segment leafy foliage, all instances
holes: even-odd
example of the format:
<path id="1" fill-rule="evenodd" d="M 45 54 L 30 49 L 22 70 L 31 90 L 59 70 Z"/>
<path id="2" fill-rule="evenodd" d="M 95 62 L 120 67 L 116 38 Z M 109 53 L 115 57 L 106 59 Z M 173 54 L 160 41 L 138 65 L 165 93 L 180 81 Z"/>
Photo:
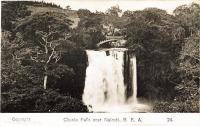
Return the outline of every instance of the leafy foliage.
<path id="1" fill-rule="evenodd" d="M 161 104 L 161 102 L 159 102 L 155 103 L 154 108 L 155 106 L 155 111 L 160 112 L 199 112 L 199 74 L 200 68 L 199 63 L 200 59 L 199 54 L 199 42 L 200 44 L 199 35 L 199 13 L 200 9 L 198 4 L 194 3 L 193 3 L 189 5 L 183 5 L 179 7 L 178 7 L 174 10 L 174 14 L 175 14 L 177 19 L 180 23 L 182 27 L 183 35 L 184 33 L 182 46 L 179 57 L 177 58 L 178 64 L 175 69 L 179 74 L 180 79 L 179 83 L 175 83 L 175 87 L 174 88 L 175 92 L 175 96 L 173 101 L 171 103 Z M 164 111 L 163 108 L 168 108 Z M 179 31 L 179 29 L 176 30 Z"/>
<path id="2" fill-rule="evenodd" d="M 175 89 L 177 93 L 174 98 L 174 102 L 178 104 L 182 104 L 183 108 L 182 112 L 198 112 L 199 110 L 199 74 L 200 68 L 199 63 L 200 61 L 199 52 L 200 54 L 199 47 L 200 40 L 199 37 L 200 26 L 199 28 L 200 22 L 199 14 L 200 10 L 199 4 L 193 3 L 189 5 L 184 5 L 177 8 L 174 12 L 182 25 L 185 31 L 185 41 L 183 45 L 182 43 L 182 49 L 180 53 L 180 55 L 178 59 L 179 65 L 176 70 L 180 73 L 181 81 L 180 83 L 176 84 Z M 176 105 L 173 102 L 172 105 Z"/>
<path id="3" fill-rule="evenodd" d="M 174 84 L 169 81 L 175 74 L 170 66 L 176 63 L 176 59 L 180 50 L 181 42 L 174 40 L 172 34 L 173 28 L 176 24 L 172 16 L 167 15 L 165 11 L 153 8 L 149 8 L 142 11 L 138 11 L 131 14 L 124 28 L 124 34 L 126 39 L 128 40 L 127 47 L 133 50 L 137 54 L 138 68 L 138 73 L 139 83 L 143 83 L 143 86 L 138 88 L 141 90 L 147 90 L 147 93 L 142 93 L 147 95 L 150 99 L 155 98 L 158 96 L 162 96 L 166 95 L 165 99 L 166 98 L 171 99 L 172 92 L 168 95 L 170 90 L 173 91 Z"/>
<path id="4" fill-rule="evenodd" d="M 64 96 L 60 94 L 56 91 L 51 89 L 45 90 L 44 91 L 41 87 L 35 86 L 33 87 L 28 87 L 31 89 L 27 90 L 27 88 L 19 88 L 21 89 L 14 88 L 12 91 L 5 93 L 2 94 L 3 99 L 2 102 L 2 112 L 86 112 L 88 111 L 86 106 L 84 106 L 82 102 L 69 96 Z"/>
<path id="5" fill-rule="evenodd" d="M 49 12 L 45 13 L 37 13 L 33 15 L 27 17 L 27 16 L 22 17 L 16 16 L 16 20 L 13 25 L 11 30 L 10 26 L 7 29 L 11 31 L 6 31 L 6 27 L 2 33 L 2 39 L 1 43 L 2 51 L 2 69 L 1 80 L 2 84 L 1 88 L 2 92 L 2 112 L 87 112 L 87 107 L 80 101 L 71 97 L 72 96 L 68 93 L 69 89 L 63 93 L 58 89 L 59 92 L 55 91 L 60 86 L 55 86 L 61 78 L 69 77 L 68 78 L 74 77 L 74 72 L 72 68 L 68 67 L 68 64 L 63 57 L 66 57 L 70 51 L 76 48 L 74 43 L 69 40 L 71 30 L 70 26 L 73 22 L 67 18 L 65 14 L 61 13 L 56 13 Z M 45 76 L 49 77 L 48 78 L 48 90 L 43 90 L 41 87 Z M 13 8 L 4 9 L 3 14 L 7 14 L 7 11 L 11 12 L 12 10 L 16 9 L 15 6 L 11 6 Z M 67 83 L 70 82 L 67 88 L 72 87 L 72 81 L 67 79 Z M 19 5 L 23 6 L 26 9 L 25 3 Z M 75 67 L 75 72 L 79 71 Z M 16 4 L 11 2 L 12 5 Z M 6 7 L 7 3 L 3 6 Z M 73 62 L 75 66 L 76 63 Z M 66 81 L 61 83 L 66 83 Z M 61 95 L 61 93 L 65 95 Z M 53 88 L 54 90 L 50 89 Z"/>
<path id="6" fill-rule="evenodd" d="M 181 83 L 177 84 L 175 87 L 175 91 L 177 91 L 177 95 L 175 97 L 174 101 L 178 103 L 183 105 L 183 112 L 198 112 L 199 110 L 199 74 L 200 68 L 199 61 L 200 63 L 199 50 L 199 46 L 200 40 L 199 42 L 199 37 L 195 36 L 192 36 L 187 39 L 186 38 L 186 42 L 184 45 L 182 49 L 181 54 L 179 59 L 180 65 L 178 68 L 179 73 L 180 71 L 181 81 L 182 79 Z"/>
<path id="7" fill-rule="evenodd" d="M 31 11 L 28 11 L 26 6 L 24 6 L 21 2 L 13 1 L 14 2 L 9 2 L 4 4 L 2 7 L 2 11 L 1 15 L 2 13 L 1 17 L 2 16 L 1 20 L 2 18 L 1 22 L 2 21 L 1 25 L 3 30 L 13 31 L 12 30 L 14 29 L 16 21 L 21 19 L 22 18 L 23 18 L 30 15 L 31 13 Z"/>
<path id="8" fill-rule="evenodd" d="M 105 33 L 106 35 L 117 36 L 121 35 L 120 29 L 121 29 L 123 25 L 122 19 L 123 18 L 119 17 L 119 15 L 122 11 L 119 7 L 118 5 L 114 6 L 113 6 L 106 11 L 106 14 L 102 15 L 101 13 L 104 25 L 109 27 L 109 29 L 107 29 Z"/>
<path id="9" fill-rule="evenodd" d="M 84 49 L 87 48 L 94 49 L 99 41 L 104 40 L 106 35 L 111 31 L 111 35 L 123 35 L 127 42 L 126 47 L 135 53 L 137 57 L 138 81 L 138 96 L 148 98 L 152 100 L 157 99 L 154 103 L 154 112 L 198 112 L 199 106 L 199 74 L 200 68 L 199 64 L 200 60 L 199 54 L 200 12 L 199 4 L 193 3 L 189 5 L 183 5 L 174 9 L 174 16 L 166 13 L 166 11 L 155 8 L 147 8 L 141 11 L 125 11 L 120 18 L 121 9 L 117 5 L 109 8 L 105 15 L 103 12 L 91 13 L 89 10 L 81 9 L 77 11 L 80 21 L 77 28 L 73 29 L 70 28 L 73 22 L 63 13 L 53 12 L 40 13 L 36 12 L 30 16 L 31 12 L 27 10 L 27 6 L 37 6 L 60 7 L 50 3 L 26 1 L 15 2 L 4 2 L 2 6 L 2 27 L 1 46 L 2 53 L 1 58 L 2 60 L 1 67 L 2 112 L 88 112 L 87 107 L 79 100 L 71 97 L 81 99 L 84 86 L 85 72 L 87 65 L 87 58 Z M 42 89 L 42 84 L 48 83 L 47 91 Z M 105 30 L 105 26 L 109 27 L 109 31 Z M 118 29 L 118 33 L 114 32 Z"/>
<path id="10" fill-rule="evenodd" d="M 160 113 L 184 113 L 199 112 L 199 106 L 198 102 L 195 101 L 198 101 L 198 98 L 194 99 L 196 100 L 188 100 L 185 102 L 175 101 L 171 102 L 163 101 L 158 101 L 154 102 L 153 111 L 153 112 Z"/>
<path id="11" fill-rule="evenodd" d="M 192 3 L 188 5 L 184 5 L 177 7 L 174 11 L 174 13 L 177 19 L 183 28 L 184 28 L 185 32 L 185 37 L 187 38 L 192 35 L 197 33 L 200 28 L 200 5 L 196 3 Z"/>
<path id="12" fill-rule="evenodd" d="M 36 67 L 40 65 L 42 67 L 41 76 L 45 75 L 44 81 L 50 76 L 58 78 L 63 74 L 67 72 L 69 72 L 73 73 L 74 72 L 70 69 L 69 69 L 67 65 L 58 63 L 62 56 L 62 55 L 68 51 L 67 49 L 73 48 L 73 46 L 74 46 L 72 42 L 68 40 L 69 36 L 70 29 L 69 27 L 71 23 L 71 21 L 70 20 L 66 18 L 64 14 L 50 13 L 40 13 L 33 15 L 31 19 L 30 18 L 26 19 L 18 25 L 15 31 L 19 32 L 22 34 L 23 38 L 24 41 L 28 41 L 30 42 L 26 44 L 25 48 L 22 48 L 21 52 L 23 53 L 18 54 L 23 56 L 21 57 L 26 57 L 26 62 L 27 60 L 33 64 L 31 65 L 37 65 Z M 45 83 L 45 81 L 44 84 L 44 88 L 46 88 Z M 24 65 L 30 65 L 25 63 L 24 63 Z M 25 51 L 26 53 L 23 52 Z"/>
<path id="13" fill-rule="evenodd" d="M 108 9 L 106 13 L 113 16 L 119 16 L 119 13 L 123 12 L 122 11 L 119 7 L 119 5 L 114 5 L 116 6 L 112 6 L 112 7 Z"/>
<path id="14" fill-rule="evenodd" d="M 79 9 L 77 12 L 78 15 L 80 19 L 84 19 L 82 18 L 87 17 L 92 13 L 88 10 L 86 9 Z"/>
<path id="15" fill-rule="evenodd" d="M 80 23 L 79 21 L 78 26 L 73 32 L 73 37 L 72 35 L 71 40 L 75 42 L 79 45 L 85 48 L 96 48 L 96 44 L 100 41 L 105 39 L 105 38 L 102 32 L 103 30 L 103 26 L 101 16 L 97 14 L 92 13 L 87 10 L 82 10 L 82 9 L 78 11 L 78 14 L 80 18 Z"/>
<path id="16" fill-rule="evenodd" d="M 18 3 L 25 6 L 29 6 L 42 7 L 48 7 L 61 8 L 60 5 L 57 5 L 53 3 L 45 2 L 44 0 L 42 1 L 16 1 L 18 2 L 14 1 L 2 1 L 3 4 L 6 4 L 15 3 L 13 2 Z"/>

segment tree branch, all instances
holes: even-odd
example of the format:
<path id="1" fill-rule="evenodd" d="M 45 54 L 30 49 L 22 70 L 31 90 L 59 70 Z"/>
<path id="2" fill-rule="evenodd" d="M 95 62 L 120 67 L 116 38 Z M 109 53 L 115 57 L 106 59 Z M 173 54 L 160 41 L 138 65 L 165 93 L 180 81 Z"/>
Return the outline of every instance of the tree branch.
<path id="1" fill-rule="evenodd" d="M 15 55 L 11 53 L 11 54 L 13 58 L 14 59 L 21 60 L 21 58 L 18 58 L 16 54 Z"/>
<path id="2" fill-rule="evenodd" d="M 39 41 L 40 44 L 45 47 L 45 45 L 41 43 L 43 42 Z"/>
<path id="3" fill-rule="evenodd" d="M 55 58 L 56 59 L 55 63 L 56 63 L 60 60 L 61 56 L 61 52 L 60 54 L 59 52 Z"/>
<path id="4" fill-rule="evenodd" d="M 55 51 L 55 47 L 56 46 L 52 47 L 52 43 L 50 43 L 50 46 L 52 50 L 51 54 L 48 59 L 47 64 L 49 63 L 52 58 L 52 57 L 56 52 Z"/>
<path id="5" fill-rule="evenodd" d="M 46 63 L 48 64 L 52 58 L 53 54 L 54 55 L 55 52 L 54 49 L 49 57 L 47 62 Z"/>
<path id="6" fill-rule="evenodd" d="M 36 60 L 37 57 L 34 57 L 30 56 L 31 61 L 32 60 Z"/>

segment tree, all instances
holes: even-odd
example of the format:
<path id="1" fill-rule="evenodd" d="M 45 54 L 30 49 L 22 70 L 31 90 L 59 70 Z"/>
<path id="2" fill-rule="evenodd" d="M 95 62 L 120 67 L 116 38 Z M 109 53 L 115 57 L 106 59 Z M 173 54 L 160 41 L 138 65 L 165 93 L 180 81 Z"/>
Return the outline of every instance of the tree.
<path id="1" fill-rule="evenodd" d="M 106 39 L 102 32 L 103 30 L 103 26 L 101 16 L 97 14 L 91 13 L 90 13 L 86 10 L 83 11 L 80 11 L 79 15 L 81 16 L 80 21 L 78 24 L 78 26 L 74 31 L 74 33 L 72 37 L 72 41 L 74 41 L 78 43 L 85 48 L 96 48 L 96 44 L 102 40 Z"/>
<path id="2" fill-rule="evenodd" d="M 119 13 L 123 12 L 122 11 L 119 7 L 119 5 L 114 5 L 116 6 L 113 6 L 106 11 L 106 13 L 112 16 L 119 16 Z"/>
<path id="3" fill-rule="evenodd" d="M 26 46 L 20 50 L 17 51 L 20 53 L 16 54 L 20 56 L 24 63 L 24 66 L 29 66 L 31 62 L 31 67 L 41 67 L 42 74 L 37 76 L 44 76 L 44 80 L 43 84 L 45 90 L 46 89 L 48 81 L 48 76 L 59 78 L 64 73 L 69 72 L 73 73 L 71 69 L 66 65 L 59 62 L 62 57 L 62 55 L 66 53 L 70 48 L 74 48 L 74 44 L 70 41 L 69 42 L 70 32 L 70 26 L 72 22 L 68 19 L 67 20 L 66 15 L 58 13 L 52 13 L 46 12 L 48 13 L 38 13 L 29 18 L 26 19 L 18 25 L 15 31 L 23 35 L 22 40 L 23 41 L 27 41 Z"/>
<path id="4" fill-rule="evenodd" d="M 187 38 L 193 35 L 193 34 L 197 34 L 198 29 L 200 29 L 200 5 L 196 3 L 192 3 L 188 5 L 183 5 L 178 7 L 173 11 L 175 12 L 173 12 L 177 19 L 180 23 L 185 32 L 185 37 Z"/>
<path id="5" fill-rule="evenodd" d="M 199 88 L 199 84 L 200 76 L 199 78 L 200 64 L 200 60 L 199 51 L 200 45 L 199 47 L 200 39 L 198 36 L 192 36 L 188 38 L 182 48 L 180 57 L 179 58 L 179 67 L 177 68 L 180 73 L 181 81 L 181 83 L 176 84 L 175 90 L 177 91 L 175 99 L 175 101 L 182 105 L 182 111 L 185 112 L 198 112 L 199 110 Z"/>
<path id="6" fill-rule="evenodd" d="M 175 89 L 174 87 L 175 92 L 175 96 L 172 102 L 156 102 L 154 108 L 156 112 L 183 112 L 185 113 L 190 112 L 188 113 L 195 112 L 199 112 L 199 78 L 200 80 L 199 75 L 200 68 L 199 61 L 200 63 L 199 50 L 199 41 L 200 43 L 199 37 L 195 36 L 190 36 L 192 37 L 187 38 L 185 42 L 185 44 L 183 44 L 182 49 L 180 53 L 180 55 L 177 60 L 178 60 L 179 65 L 178 63 L 177 67 L 173 70 L 178 71 L 181 79 L 178 83 L 174 83 L 175 85 Z"/>
<path id="7" fill-rule="evenodd" d="M 180 73 L 181 82 L 176 84 L 175 88 L 176 92 L 176 96 L 174 100 L 174 102 L 175 102 L 181 106 L 181 112 L 198 112 L 199 100 L 198 96 L 199 92 L 199 74 L 200 68 L 199 64 L 200 60 L 199 53 L 199 48 L 200 39 L 199 41 L 200 21 L 200 8 L 199 4 L 193 3 L 192 3 L 188 5 L 184 5 L 177 7 L 174 11 L 174 13 L 177 19 L 180 23 L 185 34 L 185 36 L 181 37 L 185 40 L 182 44 L 182 49 L 180 53 L 180 55 L 178 59 L 179 63 L 179 65 L 176 70 Z"/>
<path id="8" fill-rule="evenodd" d="M 127 40 L 127 46 L 130 50 L 134 51 L 137 57 L 138 71 L 138 80 L 140 84 L 137 88 L 143 93 L 139 94 L 142 96 L 147 95 L 144 97 L 149 97 L 150 99 L 157 98 L 163 99 L 164 97 L 169 100 L 173 98 L 174 84 L 170 81 L 175 75 L 178 79 L 178 74 L 174 71 L 172 66 L 176 63 L 176 59 L 179 55 L 181 43 L 173 39 L 173 28 L 177 25 L 172 15 L 167 15 L 165 11 L 159 9 L 153 8 L 149 8 L 142 11 L 137 11 L 131 14 L 126 21 L 124 26 L 123 31 L 124 35 Z M 146 90 L 145 94 L 143 91 Z"/>
<path id="9" fill-rule="evenodd" d="M 15 25 L 16 22 L 22 18 L 23 18 L 30 15 L 31 13 L 31 11 L 28 11 L 26 6 L 22 4 L 24 3 L 16 1 L 8 2 L 10 1 L 6 2 L 5 2 L 3 6 L 2 4 L 2 13 L 1 13 L 2 18 L 1 22 L 2 20 L 2 29 L 5 30 L 12 31 L 14 29 Z"/>
<path id="10" fill-rule="evenodd" d="M 72 92 L 66 91 L 61 93 L 55 85 L 59 85 L 59 79 L 74 76 L 74 70 L 70 67 L 67 66 L 72 62 L 66 64 L 66 60 L 62 57 L 68 57 L 70 51 L 76 47 L 69 39 L 71 31 L 70 25 L 72 24 L 72 21 L 67 18 L 67 16 L 61 13 L 56 13 L 48 12 L 46 13 L 37 13 L 31 16 L 19 17 L 12 21 L 12 28 L 5 28 L 2 30 L 1 43 L 1 86 L 2 96 L 1 103 L 2 107 L 1 108 L 2 112 L 76 112 L 87 111 L 87 107 L 79 100 L 73 98 L 68 94 Z M 69 86 L 74 86 L 73 83 L 69 83 Z M 74 64 L 76 65 L 76 61 L 73 61 Z M 70 89 L 70 88 L 66 86 L 66 81 L 65 82 L 65 86 Z M 47 90 L 43 90 L 46 86 Z M 72 81 L 70 79 L 67 83 Z M 10 10 L 7 11 L 11 12 Z"/>
<path id="11" fill-rule="evenodd" d="M 114 36 L 116 28 L 121 29 L 122 27 L 121 28 L 122 24 L 122 20 L 119 16 L 119 13 L 123 12 L 122 11 L 119 7 L 118 5 L 114 6 L 113 6 L 106 11 L 106 15 L 103 16 L 103 20 L 104 24 L 108 26 L 109 27 L 108 32 L 109 35 Z"/>
<path id="12" fill-rule="evenodd" d="M 162 111 L 165 112 L 199 112 L 199 74 L 200 68 L 199 64 L 200 60 L 199 53 L 199 42 L 200 44 L 199 35 L 200 28 L 199 25 L 199 11 L 200 9 L 199 4 L 193 3 L 192 3 L 188 5 L 183 5 L 178 7 L 174 10 L 175 20 L 176 24 L 172 32 L 174 36 L 173 39 L 176 43 L 179 43 L 179 55 L 175 57 L 176 63 L 170 67 L 175 71 L 178 76 L 174 76 L 170 78 L 169 79 L 171 83 L 174 83 L 174 97 L 173 101 L 164 103 L 162 102 L 156 105 L 158 112 Z M 176 78 L 179 78 L 179 81 L 176 81 Z M 168 109 L 163 109 L 161 108 L 166 108 Z"/>
<path id="13" fill-rule="evenodd" d="M 84 19 L 82 18 L 87 17 L 92 13 L 88 10 L 86 9 L 79 9 L 77 12 L 78 15 L 80 19 Z"/>
<path id="14" fill-rule="evenodd" d="M 71 8 L 68 4 L 66 7 L 67 10 L 71 10 Z"/>
<path id="15" fill-rule="evenodd" d="M 124 11 L 122 16 L 124 17 L 128 17 L 131 16 L 134 12 L 135 11 L 126 10 L 128 11 Z"/>

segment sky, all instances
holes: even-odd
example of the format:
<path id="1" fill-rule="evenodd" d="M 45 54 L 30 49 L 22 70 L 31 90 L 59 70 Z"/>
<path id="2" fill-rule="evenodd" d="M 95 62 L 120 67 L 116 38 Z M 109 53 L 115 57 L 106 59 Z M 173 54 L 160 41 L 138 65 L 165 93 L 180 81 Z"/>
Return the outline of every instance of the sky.
<path id="1" fill-rule="evenodd" d="M 72 10 L 77 10 L 81 8 L 82 9 L 87 9 L 91 11 L 92 12 L 100 11 L 104 12 L 109 8 L 112 6 L 119 5 L 120 9 L 122 9 L 123 12 L 127 10 L 133 11 L 138 10 L 142 10 L 145 8 L 150 7 L 154 7 L 165 10 L 170 14 L 172 14 L 173 10 L 177 7 L 184 4 L 188 4 L 194 2 L 200 4 L 200 0 L 43 0 L 46 2 L 51 2 L 61 6 L 62 8 L 66 8 L 67 4 L 68 5 L 70 6 Z M 37 0 L 40 1 L 42 0 Z"/>

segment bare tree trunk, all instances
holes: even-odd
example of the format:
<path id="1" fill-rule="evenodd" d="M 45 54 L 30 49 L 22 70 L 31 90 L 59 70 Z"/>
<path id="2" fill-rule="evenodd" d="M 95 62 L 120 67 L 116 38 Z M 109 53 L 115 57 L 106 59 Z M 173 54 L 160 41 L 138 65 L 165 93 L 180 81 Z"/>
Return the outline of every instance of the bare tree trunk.
<path id="1" fill-rule="evenodd" d="M 47 71 L 47 66 L 45 66 L 45 70 L 44 83 L 43 82 L 44 86 L 45 91 L 47 87 L 47 78 L 48 80 Z"/>
<path id="2" fill-rule="evenodd" d="M 49 76 L 45 75 L 44 80 L 44 89 L 46 90 L 47 81 L 48 77 Z"/>
<path id="3" fill-rule="evenodd" d="M 45 90 L 46 90 L 47 86 L 48 74 L 48 65 L 50 61 L 51 61 L 53 56 L 57 55 L 55 63 L 60 59 L 59 54 L 56 54 L 55 48 L 56 46 L 57 45 L 53 45 L 52 42 L 48 42 L 48 38 L 51 34 L 52 36 L 52 33 L 56 33 L 52 31 L 49 31 L 49 33 L 45 33 L 45 36 L 43 33 L 45 32 L 40 31 L 36 31 L 36 34 L 40 34 L 42 37 L 43 42 L 39 42 L 41 41 L 38 42 L 44 47 L 46 56 L 48 56 L 48 58 L 44 67 L 44 71 L 45 73 L 43 85 Z M 42 5 L 44 2 L 45 1 L 42 1 Z M 50 29 L 50 26 L 49 27 Z M 48 55 L 49 54 L 51 55 Z"/>

